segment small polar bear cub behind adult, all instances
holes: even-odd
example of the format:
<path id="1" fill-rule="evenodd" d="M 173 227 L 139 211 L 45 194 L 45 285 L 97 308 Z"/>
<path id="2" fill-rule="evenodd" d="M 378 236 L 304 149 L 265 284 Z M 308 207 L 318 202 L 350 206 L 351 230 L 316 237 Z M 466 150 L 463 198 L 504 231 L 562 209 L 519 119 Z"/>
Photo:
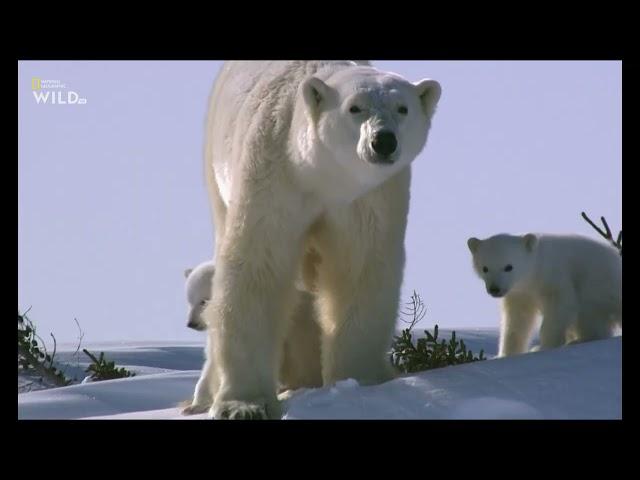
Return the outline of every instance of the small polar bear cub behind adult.
<path id="1" fill-rule="evenodd" d="M 499 351 L 499 357 L 527 352 L 538 314 L 542 316 L 540 332 L 540 350 L 554 348 L 565 344 L 568 339 L 578 342 L 607 338 L 613 335 L 615 328 L 622 325 L 622 260 L 616 249 L 604 243 L 576 235 L 529 234 L 522 236 L 499 234 L 483 240 L 471 237 L 467 243 L 472 254 L 474 270 L 485 283 L 487 293 L 496 298 L 502 298 L 502 314 Z"/>
<path id="2" fill-rule="evenodd" d="M 202 317 L 202 313 L 205 306 L 211 295 L 212 282 L 215 271 L 214 261 L 207 261 L 200 264 L 196 267 L 185 270 L 184 275 L 186 280 L 185 287 L 187 299 L 189 307 L 187 326 L 195 330 L 200 331 L 206 330 L 207 327 Z"/>
<path id="3" fill-rule="evenodd" d="M 210 298 L 213 278 L 215 273 L 214 261 L 206 261 L 193 268 L 185 270 L 184 275 L 186 280 L 185 289 L 189 308 L 187 326 L 198 331 L 203 331 L 207 329 L 207 325 L 202 317 L 203 310 Z M 196 414 L 206 412 L 213 401 L 213 390 L 217 385 L 217 378 L 215 374 L 215 368 L 208 353 L 209 347 L 205 348 L 206 360 L 196 386 L 193 399 L 181 404 L 184 414 Z"/>

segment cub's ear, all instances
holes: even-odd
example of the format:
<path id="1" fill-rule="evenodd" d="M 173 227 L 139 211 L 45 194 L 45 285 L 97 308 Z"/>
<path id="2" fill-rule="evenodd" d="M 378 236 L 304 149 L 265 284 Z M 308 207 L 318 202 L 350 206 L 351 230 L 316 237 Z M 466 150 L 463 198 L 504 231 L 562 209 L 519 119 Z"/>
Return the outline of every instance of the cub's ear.
<path id="1" fill-rule="evenodd" d="M 185 279 L 189 277 L 189 276 L 193 270 L 192 268 L 187 268 L 189 269 L 184 270 L 184 275 Z"/>
<path id="2" fill-rule="evenodd" d="M 538 239 L 537 238 L 535 234 L 527 234 L 523 236 L 523 240 L 525 245 L 526 250 L 530 252 L 534 249 Z"/>
<path id="3" fill-rule="evenodd" d="M 441 95 L 441 86 L 437 81 L 429 79 L 424 79 L 414 84 L 424 112 L 429 118 L 434 114 L 436 107 Z"/>
<path id="4" fill-rule="evenodd" d="M 308 112 L 313 121 L 315 121 L 319 113 L 326 103 L 333 90 L 328 85 L 318 78 L 314 77 L 309 77 L 303 81 L 300 87 L 301 92 Z"/>
<path id="5" fill-rule="evenodd" d="M 474 254 L 477 250 L 481 242 L 482 241 L 474 237 L 468 239 L 467 243 L 468 247 L 472 254 Z"/>

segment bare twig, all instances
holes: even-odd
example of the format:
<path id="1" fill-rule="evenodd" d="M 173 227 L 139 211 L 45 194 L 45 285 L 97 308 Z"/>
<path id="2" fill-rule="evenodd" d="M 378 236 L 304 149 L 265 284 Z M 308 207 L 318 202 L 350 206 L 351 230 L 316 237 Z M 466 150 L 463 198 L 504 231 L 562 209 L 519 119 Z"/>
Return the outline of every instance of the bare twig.
<path id="1" fill-rule="evenodd" d="M 49 359 L 49 367 L 52 367 L 56 352 L 57 343 L 56 342 L 55 336 L 50 331 L 50 334 L 52 338 L 54 343 L 53 348 L 53 352 Z"/>
<path id="2" fill-rule="evenodd" d="M 413 329 L 414 326 L 423 319 L 426 314 L 426 309 L 422 300 L 420 296 L 414 291 L 410 301 L 405 304 L 405 308 L 401 311 L 402 315 L 407 316 L 412 318 L 409 320 L 402 319 L 402 321 L 409 324 L 409 330 Z"/>
<path id="3" fill-rule="evenodd" d="M 79 358 L 80 360 L 79 352 L 82 340 L 83 340 L 84 334 L 83 330 L 82 330 L 78 321 L 77 318 L 73 318 L 77 326 L 80 333 L 79 337 L 78 338 L 78 342 L 76 350 L 73 355 L 76 359 L 76 366 L 79 367 Z"/>
<path id="4" fill-rule="evenodd" d="M 621 229 L 615 241 L 613 236 L 605 217 L 601 217 L 601 221 L 604 227 L 604 230 L 600 229 L 586 214 L 585 212 L 581 212 L 581 215 L 585 221 L 586 221 L 606 240 L 612 244 L 619 252 L 622 257 L 622 231 Z"/>
<path id="5" fill-rule="evenodd" d="M 78 322 L 77 318 L 74 318 L 74 320 L 77 326 L 80 333 L 79 337 L 78 338 L 78 345 L 76 350 L 75 353 L 78 353 L 80 348 L 81 343 L 84 336 L 84 333 L 80 326 L 79 322 Z"/>

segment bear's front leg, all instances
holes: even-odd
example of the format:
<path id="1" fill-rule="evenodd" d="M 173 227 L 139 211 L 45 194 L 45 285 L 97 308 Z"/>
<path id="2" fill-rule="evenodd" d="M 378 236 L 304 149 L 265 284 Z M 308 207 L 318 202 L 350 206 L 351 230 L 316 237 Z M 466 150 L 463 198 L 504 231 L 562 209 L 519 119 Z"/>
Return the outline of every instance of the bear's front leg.
<path id="1" fill-rule="evenodd" d="M 242 419 L 281 418 L 280 405 L 276 396 L 277 382 L 283 339 L 287 330 L 294 289 L 293 273 L 301 248 L 301 238 L 305 226 L 304 201 L 264 188 L 250 197 L 238 199 L 227 212 L 225 236 L 218 252 L 216 270 L 212 290 L 212 297 L 204 313 L 209 329 L 210 345 L 215 345 L 212 356 L 220 375 L 220 386 L 209 415 L 217 419 Z M 270 194 L 264 198 L 259 193 Z"/>
<path id="2" fill-rule="evenodd" d="M 511 355 L 526 353 L 530 340 L 531 334 L 535 325 L 537 310 L 535 304 L 531 299 L 521 295 L 514 294 L 510 294 L 503 299 L 501 307 L 502 312 L 498 357 L 503 357 Z"/>
<path id="3" fill-rule="evenodd" d="M 352 378 L 363 384 L 378 384 L 392 379 L 395 375 L 388 356 L 396 322 L 405 257 L 404 240 L 408 202 L 409 172 L 408 168 L 348 207 L 332 210 L 318 227 L 314 238 L 322 260 L 318 266 L 318 309 L 323 332 L 322 347 L 322 367 L 323 383 L 327 385 L 343 379 Z"/>

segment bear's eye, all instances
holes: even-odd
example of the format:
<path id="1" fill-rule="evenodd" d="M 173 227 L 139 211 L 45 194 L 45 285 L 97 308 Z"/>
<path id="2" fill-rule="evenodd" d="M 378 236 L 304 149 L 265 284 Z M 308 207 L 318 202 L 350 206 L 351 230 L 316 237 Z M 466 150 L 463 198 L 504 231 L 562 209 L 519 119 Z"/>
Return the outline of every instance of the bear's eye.
<path id="1" fill-rule="evenodd" d="M 505 266 L 504 270 L 505 272 L 509 272 L 513 270 L 513 266 L 509 264 Z"/>
<path id="2" fill-rule="evenodd" d="M 358 106 L 354 105 L 350 107 L 349 112 L 353 114 L 361 113 L 362 110 L 358 107 Z"/>
<path id="3" fill-rule="evenodd" d="M 401 115 L 406 115 L 408 112 L 408 108 L 405 106 L 401 106 L 399 107 L 398 108 L 398 113 L 403 114 Z"/>
<path id="4" fill-rule="evenodd" d="M 485 266 L 483 266 L 482 270 L 485 274 L 486 273 L 490 270 Z"/>
<path id="5" fill-rule="evenodd" d="M 207 303 L 206 300 L 204 300 L 200 302 L 200 305 L 203 306 Z"/>

